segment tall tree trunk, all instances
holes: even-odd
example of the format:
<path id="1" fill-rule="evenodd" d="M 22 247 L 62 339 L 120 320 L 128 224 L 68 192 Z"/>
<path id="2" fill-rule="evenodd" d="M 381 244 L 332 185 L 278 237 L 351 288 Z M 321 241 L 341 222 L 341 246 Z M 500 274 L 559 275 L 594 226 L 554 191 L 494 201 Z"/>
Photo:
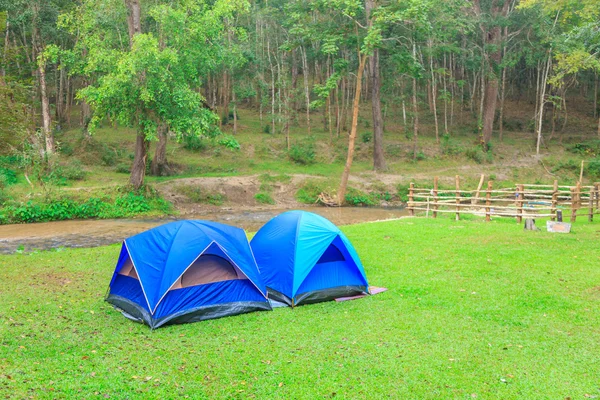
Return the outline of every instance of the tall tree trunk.
<path id="1" fill-rule="evenodd" d="M 418 143 L 419 118 L 418 110 L 417 91 L 417 81 L 416 77 L 413 77 L 412 82 L 412 92 L 413 114 L 413 158 L 415 161 L 417 157 Z M 416 44 L 413 39 L 413 57 L 416 61 Z"/>
<path id="2" fill-rule="evenodd" d="M 138 128 L 138 132 L 136 137 L 135 152 L 130 178 L 130 183 L 137 191 L 143 184 L 146 170 L 147 154 L 150 142 L 146 138 L 145 132 L 140 128 Z M 124 0 L 128 10 L 128 13 L 127 17 L 130 40 L 130 46 L 133 45 L 134 36 L 141 33 L 141 9 L 139 0 Z"/>
<path id="3" fill-rule="evenodd" d="M 343 205 L 345 201 L 345 197 L 350 171 L 352 165 L 355 146 L 355 142 L 357 131 L 359 108 L 361 93 L 362 80 L 367 56 L 364 54 L 359 56 L 360 60 L 357 73 L 355 94 L 352 111 L 352 122 L 349 140 L 347 158 L 340 185 L 337 195 L 337 200 L 339 205 Z"/>
<path id="4" fill-rule="evenodd" d="M 166 152 L 168 140 L 168 126 L 164 123 L 160 123 L 157 129 L 158 142 L 156 147 L 154 156 L 151 162 L 151 171 L 152 175 L 157 176 L 166 176 L 170 174 L 170 169 L 168 165 L 167 157 Z"/>
<path id="5" fill-rule="evenodd" d="M 371 97 L 373 128 L 373 162 L 374 170 L 378 171 L 387 169 L 383 148 L 383 120 L 381 106 L 381 97 L 380 93 L 381 89 L 380 66 L 380 54 L 379 49 L 375 49 L 369 61 L 371 84 Z M 368 21 L 368 26 L 372 27 L 372 21 L 371 14 L 376 5 L 376 0 L 366 0 L 365 5 L 366 16 Z"/>
<path id="6" fill-rule="evenodd" d="M 55 151 L 54 137 L 53 136 L 49 100 L 47 91 L 45 63 L 39 60 L 38 75 L 40 90 L 42 110 L 43 133 L 45 141 L 45 152 L 47 156 L 52 156 Z"/>
<path id="7" fill-rule="evenodd" d="M 433 51 L 432 40 L 429 38 L 428 45 L 430 52 L 430 62 L 431 84 L 430 86 L 431 90 L 431 97 L 432 111 L 434 118 L 435 133 L 436 143 L 439 143 L 439 128 L 437 110 L 437 83 L 434 71 Z"/>
<path id="8" fill-rule="evenodd" d="M 371 97 L 373 120 L 373 141 L 374 145 L 373 152 L 373 165 L 375 170 L 384 170 L 387 168 L 383 149 L 383 122 L 381 106 L 380 90 L 381 86 L 379 54 L 379 49 L 375 49 L 370 60 L 371 76 Z"/>
<path id="9" fill-rule="evenodd" d="M 308 78 L 309 71 L 308 67 L 306 51 L 304 47 L 301 47 L 302 58 L 303 68 L 303 76 L 305 93 L 306 105 L 306 110 L 307 132 L 309 136 L 311 133 L 310 109 L 310 96 Z"/>
<path id="10" fill-rule="evenodd" d="M 541 89 L 539 103 L 539 110 L 537 132 L 536 151 L 536 155 L 539 155 L 542 138 L 542 129 L 543 119 L 545 104 L 546 90 L 547 82 L 552 61 L 552 51 L 551 48 L 548 52 L 548 58 L 545 70 L 542 78 L 541 85 Z"/>

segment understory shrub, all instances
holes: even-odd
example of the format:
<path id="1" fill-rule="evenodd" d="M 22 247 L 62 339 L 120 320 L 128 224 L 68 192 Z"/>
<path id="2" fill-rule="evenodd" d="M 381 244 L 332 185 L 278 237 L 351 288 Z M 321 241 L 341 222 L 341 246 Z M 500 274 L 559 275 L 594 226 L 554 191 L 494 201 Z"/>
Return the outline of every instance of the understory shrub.
<path id="1" fill-rule="evenodd" d="M 315 148 L 314 144 L 310 143 L 303 144 L 296 144 L 292 145 L 288 153 L 289 158 L 294 162 L 298 164 L 305 165 L 309 165 L 314 163 L 316 157 Z"/>
<path id="2" fill-rule="evenodd" d="M 345 196 L 345 200 L 347 204 L 354 206 L 372 206 L 376 204 L 372 196 L 364 192 L 354 188 L 348 188 Z"/>
<path id="3" fill-rule="evenodd" d="M 24 203 L 18 203 L 10 204 L 0 208 L 0 224 L 13 223 L 24 223 L 43 222 L 61 220 L 98 218 L 100 219 L 130 217 L 141 214 L 154 212 L 167 213 L 171 211 L 173 205 L 155 194 L 138 194 L 130 192 L 117 195 L 114 199 L 109 196 L 93 197 L 83 200 L 65 197 L 35 201 L 30 200 Z"/>
<path id="4" fill-rule="evenodd" d="M 207 146 L 206 147 L 206 142 L 200 137 L 196 135 L 187 135 L 183 137 L 183 147 L 188 150 L 193 151 L 199 152 L 205 150 Z"/>
<path id="5" fill-rule="evenodd" d="M 0 167 L 0 187 L 4 187 L 17 183 L 17 175 L 15 171 L 11 169 L 4 167 Z"/>
<path id="6" fill-rule="evenodd" d="M 258 192 L 254 197 L 257 202 L 261 204 L 271 204 L 271 205 L 275 204 L 275 200 L 272 197 L 268 192 Z"/>

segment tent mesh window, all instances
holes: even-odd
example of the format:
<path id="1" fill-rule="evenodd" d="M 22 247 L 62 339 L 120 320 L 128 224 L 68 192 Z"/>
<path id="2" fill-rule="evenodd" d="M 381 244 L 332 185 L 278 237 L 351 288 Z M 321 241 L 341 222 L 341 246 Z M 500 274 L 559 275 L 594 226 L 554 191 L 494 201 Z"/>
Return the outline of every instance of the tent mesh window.
<path id="1" fill-rule="evenodd" d="M 133 265 L 132 261 L 130 257 L 127 257 L 127 260 L 126 260 L 118 273 L 120 275 L 122 275 L 126 276 L 139 280 L 137 273 Z"/>
<path id="2" fill-rule="evenodd" d="M 240 279 L 248 279 L 243 273 L 226 259 L 222 257 L 214 255 L 205 255 L 198 258 L 184 273 L 180 279 L 179 285 L 177 285 L 173 288 L 183 288 L 200 285 L 224 281 Z"/>
<path id="3" fill-rule="evenodd" d="M 340 251 L 335 245 L 331 244 L 326 250 L 317 262 L 317 264 L 332 262 L 339 261 L 345 261 L 345 259 L 343 255 Z"/>

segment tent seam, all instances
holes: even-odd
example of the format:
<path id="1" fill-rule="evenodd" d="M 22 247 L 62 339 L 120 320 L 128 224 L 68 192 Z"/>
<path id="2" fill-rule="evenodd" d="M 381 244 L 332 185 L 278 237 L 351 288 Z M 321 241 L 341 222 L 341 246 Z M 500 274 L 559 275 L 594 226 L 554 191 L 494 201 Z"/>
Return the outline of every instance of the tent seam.
<path id="1" fill-rule="evenodd" d="M 140 286 L 144 295 L 144 297 L 148 306 L 148 308 L 149 312 L 151 307 L 142 281 L 140 277 L 139 273 L 132 256 L 127 244 L 127 240 L 124 240 L 123 242 L 126 248 L 127 252 L 128 255 L 131 260 L 133 268 L 135 269 L 136 273 L 138 276 L 138 280 L 140 284 Z M 152 311 L 151 316 L 153 313 Z"/>
<path id="2" fill-rule="evenodd" d="M 264 293 L 262 291 L 247 275 L 232 258 L 227 252 L 219 243 L 215 242 L 214 242 L 228 258 L 230 262 L 234 264 L 246 277 L 263 296 L 266 299 L 268 299 L 267 295 Z M 260 270 L 259 273 L 260 275 Z"/>

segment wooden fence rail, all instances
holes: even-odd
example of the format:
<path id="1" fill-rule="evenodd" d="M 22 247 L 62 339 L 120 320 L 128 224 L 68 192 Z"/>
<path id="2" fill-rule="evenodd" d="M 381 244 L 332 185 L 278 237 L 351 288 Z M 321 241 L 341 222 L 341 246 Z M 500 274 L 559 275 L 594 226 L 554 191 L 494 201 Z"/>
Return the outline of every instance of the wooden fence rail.
<path id="1" fill-rule="evenodd" d="M 434 177 L 433 188 L 418 188 L 411 182 L 409 188 L 407 207 L 410 215 L 414 216 L 416 212 L 425 212 L 428 217 L 430 212 L 435 219 L 439 213 L 455 213 L 455 220 L 460 220 L 461 214 L 469 214 L 483 216 L 489 222 L 493 216 L 510 217 L 516 218 L 517 222 L 522 222 L 523 218 L 549 217 L 556 221 L 558 210 L 569 211 L 571 222 L 576 222 L 578 215 L 587 214 L 589 222 L 593 221 L 594 215 L 600 213 L 600 182 L 585 187 L 579 182 L 574 186 L 560 186 L 556 180 L 553 185 L 525 184 L 518 184 L 513 188 L 493 189 L 493 181 L 489 181 L 484 196 L 480 198 L 483 180 L 480 181 L 477 190 L 465 190 L 460 188 L 460 178 L 457 174 L 455 178 L 455 189 L 439 190 L 439 177 Z"/>

